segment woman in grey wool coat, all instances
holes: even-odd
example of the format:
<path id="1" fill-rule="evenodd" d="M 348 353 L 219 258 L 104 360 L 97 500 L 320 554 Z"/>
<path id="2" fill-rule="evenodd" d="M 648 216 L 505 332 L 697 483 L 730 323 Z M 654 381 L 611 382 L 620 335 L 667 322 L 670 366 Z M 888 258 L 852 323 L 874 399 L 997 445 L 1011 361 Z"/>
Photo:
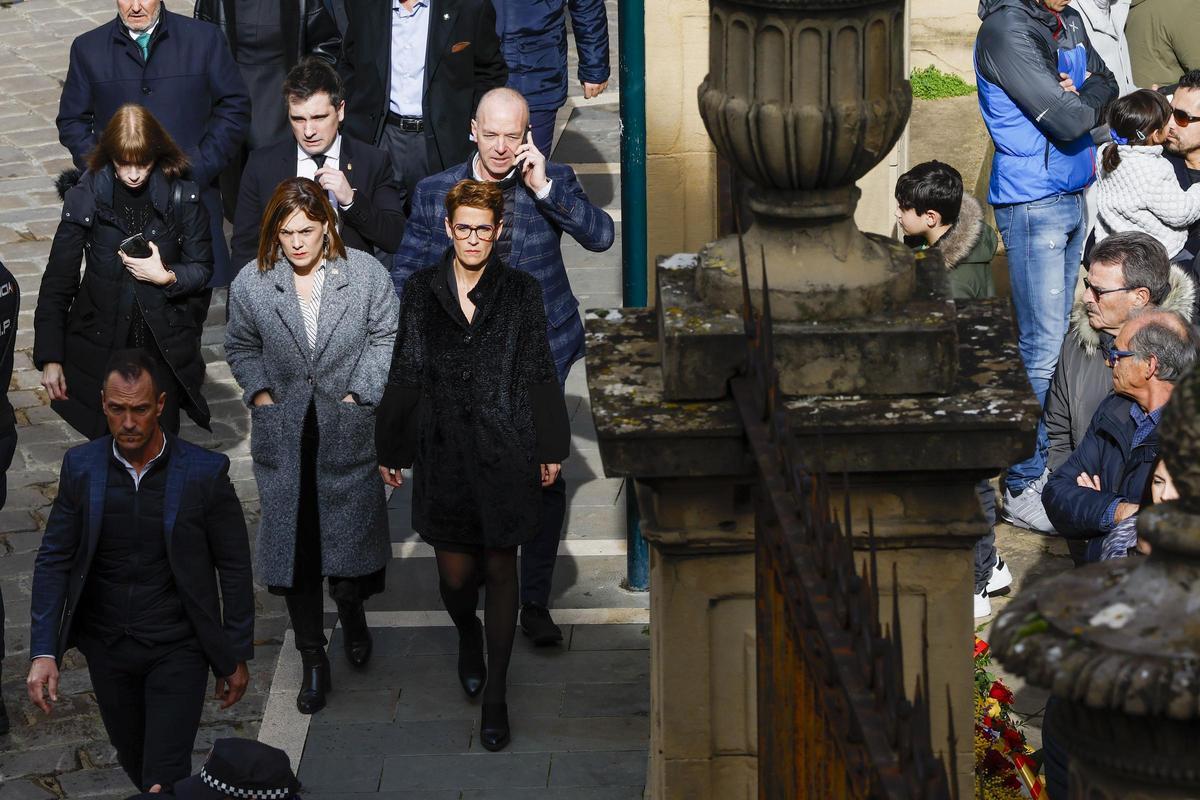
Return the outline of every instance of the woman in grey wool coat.
<path id="1" fill-rule="evenodd" d="M 373 648 L 362 601 L 383 590 L 384 568 L 390 554 L 383 481 L 378 473 L 373 437 L 375 414 L 386 384 L 398 322 L 398 302 L 387 271 L 370 254 L 346 249 L 337 231 L 336 217 L 321 186 L 306 178 L 291 178 L 280 183 L 265 210 L 257 259 L 242 269 L 230 288 L 225 354 L 252 415 L 251 454 L 263 509 L 257 543 L 258 579 L 274 593 L 284 594 L 304 669 L 296 707 L 307 715 L 322 709 L 331 684 L 322 617 L 322 582 L 328 577 L 330 594 L 336 602 L 347 656 L 354 666 L 365 666 Z"/>

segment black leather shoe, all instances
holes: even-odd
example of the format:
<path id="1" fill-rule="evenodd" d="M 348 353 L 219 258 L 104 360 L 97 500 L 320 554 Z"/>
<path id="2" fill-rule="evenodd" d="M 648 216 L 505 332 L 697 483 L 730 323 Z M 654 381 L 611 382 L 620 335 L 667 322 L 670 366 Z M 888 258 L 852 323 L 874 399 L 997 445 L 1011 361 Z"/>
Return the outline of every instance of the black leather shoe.
<path id="1" fill-rule="evenodd" d="M 338 604 L 338 613 L 342 628 L 344 649 L 347 657 L 351 664 L 356 667 L 364 667 L 369 660 L 373 650 L 373 640 L 366 621 L 364 606 L 360 603 L 354 604 Z"/>
<path id="2" fill-rule="evenodd" d="M 481 692 L 486 682 L 487 673 L 484 655 L 484 635 L 482 625 L 477 618 L 474 631 L 465 635 L 460 632 L 459 639 L 458 676 L 461 684 L 468 697 L 474 698 Z"/>
<path id="3" fill-rule="evenodd" d="M 553 621 L 547 608 L 537 603 L 527 603 L 522 606 L 520 618 L 520 623 L 523 633 L 532 640 L 535 645 L 542 646 L 557 644 L 563 641 L 563 632 Z"/>
<path id="4" fill-rule="evenodd" d="M 484 703 L 482 707 L 482 714 L 480 728 L 480 740 L 485 749 L 495 752 L 503 749 L 511 742 L 511 736 L 508 719 L 506 703 Z"/>
<path id="5" fill-rule="evenodd" d="M 296 702 L 298 712 L 308 715 L 316 713 L 326 706 L 326 694 L 332 690 L 329 661 L 323 648 L 300 651 L 302 660 L 302 684 Z"/>

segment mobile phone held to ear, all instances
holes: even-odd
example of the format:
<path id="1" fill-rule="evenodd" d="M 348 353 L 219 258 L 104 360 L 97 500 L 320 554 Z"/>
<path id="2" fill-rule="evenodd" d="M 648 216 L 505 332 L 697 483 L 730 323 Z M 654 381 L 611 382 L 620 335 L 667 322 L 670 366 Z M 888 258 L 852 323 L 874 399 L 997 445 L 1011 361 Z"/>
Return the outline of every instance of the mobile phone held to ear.
<path id="1" fill-rule="evenodd" d="M 148 243 L 143 234 L 139 233 L 124 239 L 117 248 L 126 255 L 132 258 L 146 258 L 151 256 L 152 252 Z"/>

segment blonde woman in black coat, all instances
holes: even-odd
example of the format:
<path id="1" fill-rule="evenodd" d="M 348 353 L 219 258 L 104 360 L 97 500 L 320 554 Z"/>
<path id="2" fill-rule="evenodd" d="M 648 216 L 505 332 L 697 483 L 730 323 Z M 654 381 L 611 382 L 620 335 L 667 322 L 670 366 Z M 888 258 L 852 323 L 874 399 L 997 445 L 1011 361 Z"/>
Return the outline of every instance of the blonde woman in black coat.
<path id="1" fill-rule="evenodd" d="M 510 740 L 505 685 L 518 612 L 517 547 L 535 537 L 540 526 L 541 488 L 554 482 L 570 446 L 569 422 L 550 352 L 540 283 L 531 275 L 508 267 L 491 253 L 502 228 L 503 192 L 496 184 L 463 179 L 446 195 L 446 232 L 454 244 L 440 263 L 413 274 L 405 284 L 398 335 L 387 387 L 377 420 L 376 445 L 383 481 L 397 488 L 402 484 L 400 469 L 413 465 L 412 527 L 435 549 L 443 601 L 459 632 L 458 678 L 469 697 L 483 693 L 480 741 L 489 750 L 501 750 Z M 481 576 L 485 588 L 485 626 L 475 617 Z M 483 657 L 484 633 L 488 644 L 486 666 Z"/>

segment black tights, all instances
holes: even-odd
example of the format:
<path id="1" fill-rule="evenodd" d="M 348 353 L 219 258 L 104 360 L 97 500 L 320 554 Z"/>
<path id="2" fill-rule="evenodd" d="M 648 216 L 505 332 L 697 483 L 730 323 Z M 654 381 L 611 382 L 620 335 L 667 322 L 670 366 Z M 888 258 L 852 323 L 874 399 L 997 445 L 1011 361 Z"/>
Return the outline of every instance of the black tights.
<path id="1" fill-rule="evenodd" d="M 474 635 L 480 585 L 485 585 L 485 625 L 488 677 L 483 695 L 483 703 L 504 703 L 508 668 L 514 641 L 518 609 L 517 552 L 515 548 L 487 549 L 474 554 L 437 549 L 436 554 L 441 595 L 445 606 L 461 635 Z"/>

